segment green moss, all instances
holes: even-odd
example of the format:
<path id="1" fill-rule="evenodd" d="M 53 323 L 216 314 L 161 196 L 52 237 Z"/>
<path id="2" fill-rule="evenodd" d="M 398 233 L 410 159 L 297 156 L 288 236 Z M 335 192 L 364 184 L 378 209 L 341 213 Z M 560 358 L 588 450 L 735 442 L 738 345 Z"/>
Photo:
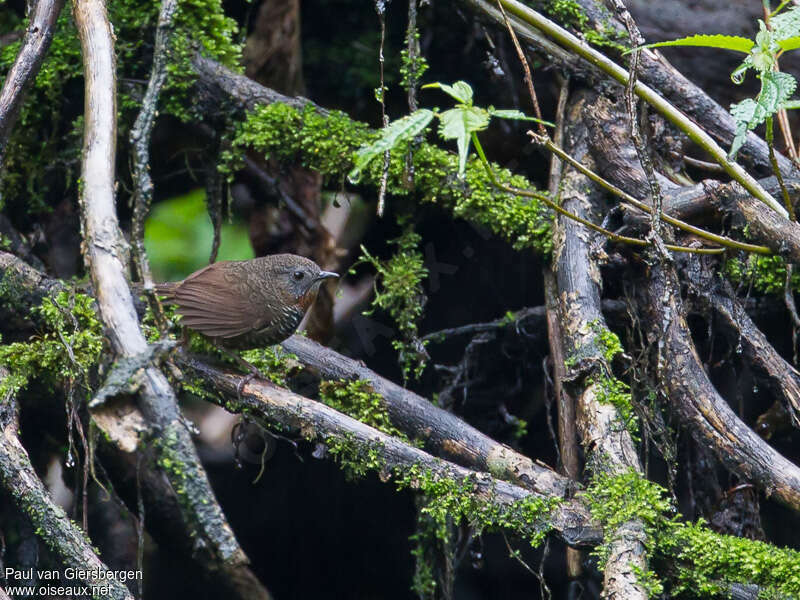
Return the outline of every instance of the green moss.
<path id="1" fill-rule="evenodd" d="M 180 0 L 174 19 L 174 32 L 172 39 L 171 60 L 168 66 L 168 81 L 164 88 L 166 110 L 181 120 L 187 121 L 199 116 L 193 107 L 194 102 L 189 93 L 196 78 L 191 62 L 193 55 L 198 52 L 240 72 L 241 45 L 236 39 L 238 27 L 235 21 L 225 15 L 221 0 Z"/>
<path id="2" fill-rule="evenodd" d="M 348 432 L 342 435 L 328 437 L 324 440 L 328 452 L 338 463 L 349 479 L 362 478 L 371 472 L 385 472 L 385 462 L 383 458 L 383 444 L 377 441 L 367 444 L 357 442 L 352 434 Z"/>
<path id="3" fill-rule="evenodd" d="M 489 492 L 488 497 L 478 493 L 478 481 L 473 477 L 453 477 L 437 474 L 418 465 L 388 467 L 384 458 L 385 448 L 381 442 L 362 443 L 355 440 L 353 434 L 330 436 L 324 440 L 329 454 L 335 458 L 350 477 L 362 477 L 371 472 L 378 472 L 383 480 L 393 479 L 399 490 L 410 489 L 416 490 L 426 497 L 425 505 L 420 509 L 435 524 L 435 535 L 441 539 L 446 539 L 449 518 L 456 525 L 463 523 L 468 524 L 479 531 L 505 529 L 518 534 L 535 546 L 542 542 L 550 528 L 549 517 L 562 501 L 558 498 L 546 498 L 530 495 L 512 503 L 502 504 L 492 501 L 493 492 Z"/>
<path id="4" fill-rule="evenodd" d="M 87 372 L 98 362 L 103 345 L 103 329 L 94 310 L 94 300 L 87 295 L 61 291 L 53 298 L 44 298 L 40 305 L 32 310 L 42 321 L 44 330 L 26 342 L 17 342 L 0 346 L 0 363 L 9 369 L 11 375 L 0 383 L 0 398 L 8 393 L 14 393 L 26 385 L 33 377 L 49 381 L 80 380 L 86 377 Z"/>
<path id="5" fill-rule="evenodd" d="M 464 181 L 453 176 L 458 170 L 458 156 L 424 142 L 414 152 L 414 188 L 409 190 L 406 173 L 406 147 L 399 147 L 392 154 L 389 171 L 388 190 L 390 197 L 407 198 L 440 206 L 458 217 L 485 228 L 509 241 L 517 249 L 533 249 L 544 254 L 550 253 L 552 214 L 540 203 L 497 191 L 478 159 L 469 160 Z M 378 133 L 370 131 L 365 124 L 352 120 L 343 113 L 335 111 L 323 114 L 310 105 L 300 111 L 286 105 L 278 103 L 257 107 L 237 127 L 230 150 L 224 153 L 222 171 L 229 175 L 236 170 L 246 149 L 252 149 L 283 162 L 299 162 L 304 166 L 324 174 L 327 182 L 336 181 L 340 186 L 353 164 L 353 155 L 359 147 L 374 140 Z M 494 173 L 501 182 L 515 187 L 532 189 L 531 182 L 493 164 Z M 374 161 L 361 176 L 361 183 L 378 188 L 382 173 L 382 161 Z"/>
<path id="6" fill-rule="evenodd" d="M 589 324 L 596 334 L 603 353 L 604 360 L 610 364 L 616 356 L 624 353 L 624 349 L 618 336 L 607 328 L 603 326 L 598 321 L 594 321 Z"/>
<path id="7" fill-rule="evenodd" d="M 616 475 L 595 475 L 590 486 L 582 495 L 595 519 L 603 526 L 606 541 L 595 551 L 603 565 L 608 556 L 610 542 L 619 526 L 627 522 L 637 520 L 643 524 L 646 536 L 645 546 L 654 563 L 664 562 L 668 565 L 667 572 L 660 577 L 651 571 L 640 575 L 641 583 L 655 592 L 666 583 L 670 584 L 670 597 L 685 595 L 689 597 L 715 597 L 724 593 L 724 585 L 734 583 L 755 584 L 761 587 L 760 597 L 793 598 L 800 596 L 800 552 L 779 548 L 763 542 L 714 533 L 702 520 L 696 523 L 683 523 L 665 489 L 632 471 Z"/>
<path id="8" fill-rule="evenodd" d="M 357 263 L 369 263 L 375 270 L 377 275 L 375 285 L 375 295 L 372 301 L 372 309 L 364 313 L 371 316 L 377 308 L 385 311 L 390 315 L 399 330 L 400 338 L 392 341 L 393 348 L 398 352 L 404 380 L 407 381 L 410 377 L 419 378 L 425 366 L 428 356 L 425 348 L 427 341 L 420 340 L 418 333 L 418 324 L 421 319 L 427 298 L 422 287 L 422 281 L 428 277 L 428 271 L 424 264 L 424 258 L 419 248 L 421 237 L 414 231 L 413 226 L 408 220 L 401 218 L 400 222 L 405 228 L 403 234 L 389 243 L 398 247 L 397 252 L 387 261 L 380 260 L 373 256 L 362 246 L 362 255 Z"/>
<path id="9" fill-rule="evenodd" d="M 612 364 L 616 356 L 624 354 L 624 349 L 617 335 L 602 325 L 597 321 L 589 322 L 589 327 L 595 335 L 591 343 L 587 344 L 586 348 L 569 357 L 565 362 L 566 368 L 573 368 L 579 361 L 580 357 L 595 353 L 599 350 L 602 360 L 598 360 L 599 366 L 590 377 L 592 383 L 597 387 L 597 400 L 601 403 L 613 405 L 617 410 L 621 421 L 635 439 L 637 439 L 639 427 L 633 404 L 629 385 L 615 376 L 612 370 Z"/>
<path id="10" fill-rule="evenodd" d="M 733 283 L 752 287 L 757 292 L 769 294 L 783 294 L 786 281 L 786 262 L 781 256 L 772 256 L 750 255 L 746 260 L 736 258 L 726 261 L 723 268 L 723 272 Z M 792 274 L 791 283 L 792 289 L 796 291 L 800 290 L 800 272 L 795 269 Z"/>
<path id="11" fill-rule="evenodd" d="M 261 348 L 244 351 L 240 353 L 241 357 L 260 371 L 264 376 L 277 385 L 286 387 L 287 383 L 287 379 L 294 367 L 292 361 L 298 358 L 294 355 L 285 351 L 280 345 Z"/>
<path id="12" fill-rule="evenodd" d="M 581 33 L 587 42 L 598 47 L 609 47 L 621 51 L 629 50 L 628 39 L 623 33 L 616 30 L 611 24 L 612 15 L 606 11 L 605 19 L 597 25 L 597 29 L 592 28 L 589 23 L 589 19 L 579 4 L 573 0 L 547 0 L 543 9 L 563 26 L 567 27 L 571 26 Z M 597 7 L 602 9 L 602 4 Z"/>
<path id="13" fill-rule="evenodd" d="M 414 58 L 409 56 L 408 47 L 401 50 L 400 56 L 401 64 L 399 69 L 401 77 L 400 85 L 407 90 L 412 87 L 416 87 L 426 71 L 429 67 L 428 60 L 418 52 Z M 420 36 L 419 31 L 415 29 L 413 32 L 414 42 L 418 47 Z M 407 31 L 407 38 L 409 32 Z"/>
<path id="14" fill-rule="evenodd" d="M 480 531 L 505 529 L 518 534 L 529 541 L 532 546 L 538 546 L 543 540 L 550 528 L 548 521 L 552 512 L 561 502 L 556 498 L 546 498 L 530 495 L 506 505 L 492 502 L 477 494 L 477 483 L 472 477 L 454 478 L 437 475 L 417 465 L 395 469 L 395 483 L 399 489 L 412 488 L 420 491 L 427 499 L 426 504 L 420 509 L 421 513 L 430 517 L 435 525 L 435 535 L 442 540 L 447 539 L 449 518 L 455 525 L 466 523 Z"/>
<path id="15" fill-rule="evenodd" d="M 582 495 L 595 519 L 602 525 L 604 533 L 604 542 L 592 552 L 600 561 L 599 567 L 602 571 L 609 556 L 611 545 L 615 540 L 616 533 L 620 526 L 631 521 L 640 521 L 644 527 L 646 550 L 650 553 L 654 548 L 657 536 L 668 514 L 673 510 L 671 501 L 667 498 L 663 489 L 643 477 L 635 471 L 631 470 L 615 476 L 598 474 L 593 477 L 591 484 Z M 645 578 L 653 585 L 657 585 L 658 579 L 653 575 L 647 574 Z"/>
<path id="16" fill-rule="evenodd" d="M 800 598 L 800 551 L 779 548 L 763 542 L 714 533 L 703 522 L 695 523 L 675 523 L 667 536 L 660 540 L 660 550 L 673 556 L 686 565 L 678 571 L 678 581 L 673 589 L 677 593 L 695 594 L 705 596 L 712 596 L 721 592 L 719 581 L 757 584 L 763 588 L 759 597 L 785 598 Z"/>
<path id="17" fill-rule="evenodd" d="M 391 436 L 396 437 L 408 443 L 408 437 L 402 432 L 392 425 L 384 400 L 379 394 L 375 392 L 370 382 L 363 380 L 339 380 L 337 381 L 323 381 L 320 386 L 320 401 L 329 406 Z"/>
<path id="18" fill-rule="evenodd" d="M 49 190 L 75 189 L 82 142 L 82 105 L 68 102 L 83 85 L 83 69 L 79 39 L 71 13 L 72 7 L 67 2 L 58 20 L 50 49 L 20 111 L 19 119 L 7 146 L 0 190 L 0 197 L 5 198 L 11 208 L 22 213 L 35 214 L 49 210 L 46 200 Z M 194 102 L 187 92 L 193 81 L 189 59 L 197 50 L 232 67 L 239 63 L 240 45 L 235 41 L 236 23 L 224 15 L 221 0 L 181 0 L 178 5 L 168 77 L 163 94 L 166 111 L 187 119 Z M 108 3 L 109 18 L 114 28 L 118 86 L 118 135 L 125 140 L 141 105 L 141 97 L 151 68 L 153 44 L 160 0 L 118 0 Z M 6 73 L 17 56 L 21 40 L 0 48 L 0 69 Z M 11 30 L 4 26 L 0 33 Z"/>
<path id="19" fill-rule="evenodd" d="M 624 425 L 635 439 L 637 439 L 638 433 L 638 420 L 634 410 L 630 388 L 626 383 L 612 376 L 605 375 L 595 376 L 593 381 L 597 387 L 597 399 L 600 403 L 613 405 L 617 410 L 620 419 Z"/>

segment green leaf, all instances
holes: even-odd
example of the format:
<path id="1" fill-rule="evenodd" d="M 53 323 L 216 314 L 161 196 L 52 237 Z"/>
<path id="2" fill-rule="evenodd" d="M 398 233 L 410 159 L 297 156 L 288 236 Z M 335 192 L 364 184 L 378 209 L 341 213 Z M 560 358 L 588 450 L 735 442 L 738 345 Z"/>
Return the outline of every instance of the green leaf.
<path id="1" fill-rule="evenodd" d="M 440 89 L 462 104 L 468 105 L 472 106 L 473 95 L 473 91 L 470 85 L 463 81 L 457 81 L 452 86 L 438 82 L 433 83 L 422 86 L 423 89 L 430 88 L 435 88 Z"/>
<path id="2" fill-rule="evenodd" d="M 712 35 L 700 34 L 673 40 L 648 44 L 638 48 L 649 48 L 671 46 L 681 46 L 706 47 L 729 50 L 745 53 L 749 53 L 754 45 L 753 40 L 739 36 L 724 35 L 720 34 Z M 633 52 L 633 49 L 625 51 L 625 53 Z"/>
<path id="3" fill-rule="evenodd" d="M 748 131 L 753 129 L 779 110 L 784 107 L 796 88 L 797 83 L 794 77 L 787 73 L 772 71 L 761 73 L 762 88 L 756 100 L 746 99 L 731 106 L 730 112 L 736 123 L 737 130 L 729 152 L 729 159 L 734 159 L 745 139 Z"/>
<path id="4" fill-rule="evenodd" d="M 800 11 L 796 6 L 771 18 L 770 23 L 772 30 L 773 36 L 776 41 L 785 40 L 793 37 L 800 36 Z"/>
<path id="5" fill-rule="evenodd" d="M 555 127 L 556 124 L 533 117 L 527 116 L 521 111 L 513 109 L 494 109 L 493 107 L 489 107 L 488 111 L 490 116 L 507 119 L 532 121 L 543 124 L 548 126 Z"/>
<path id="6" fill-rule="evenodd" d="M 778 111 L 794 92 L 797 86 L 796 79 L 791 74 L 782 72 L 771 71 L 766 73 L 762 74 L 762 89 L 757 99 L 759 105 L 765 113 L 760 122 Z"/>
<path id="7" fill-rule="evenodd" d="M 443 139 L 456 139 L 459 156 L 459 178 L 464 176 L 469 147 L 471 133 L 486 129 L 489 122 L 489 112 L 479 107 L 457 107 L 444 112 L 440 116 L 440 124 L 439 133 Z"/>
<path id="8" fill-rule="evenodd" d="M 730 112 L 734 119 L 737 127 L 735 136 L 732 142 L 728 155 L 728 160 L 734 160 L 738 151 L 745 141 L 748 130 L 752 128 L 748 124 L 754 119 L 757 106 L 756 100 L 748 98 L 736 104 L 731 105 Z"/>
<path id="9" fill-rule="evenodd" d="M 777 41 L 778 45 L 782 50 L 787 51 L 794 50 L 800 48 L 800 36 L 793 36 Z"/>
<path id="10" fill-rule="evenodd" d="M 787 101 L 782 107 L 788 110 L 800 108 L 800 100 L 794 100 L 792 101 Z"/>
<path id="11" fill-rule="evenodd" d="M 361 172 L 374 158 L 390 150 L 400 143 L 410 140 L 419 134 L 428 126 L 434 115 L 433 111 L 426 109 L 419 109 L 409 115 L 394 121 L 381 130 L 379 138 L 370 144 L 360 147 L 356 154 L 353 168 L 348 175 L 348 179 L 353 183 L 357 183 Z"/>

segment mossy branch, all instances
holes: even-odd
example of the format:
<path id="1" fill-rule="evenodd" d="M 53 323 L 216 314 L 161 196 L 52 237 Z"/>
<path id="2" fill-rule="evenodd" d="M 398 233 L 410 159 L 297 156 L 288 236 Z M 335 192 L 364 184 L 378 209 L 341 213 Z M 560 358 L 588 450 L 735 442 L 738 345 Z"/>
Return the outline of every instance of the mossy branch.
<path id="1" fill-rule="evenodd" d="M 87 572 L 87 576 L 81 579 L 86 585 L 99 588 L 108 585 L 106 597 L 116 600 L 132 600 L 133 597 L 124 584 L 115 580 L 111 571 L 98 557 L 89 540 L 74 522 L 70 520 L 64 510 L 53 502 L 46 488 L 36 473 L 25 449 L 17 438 L 17 427 L 16 404 L 11 393 L 7 391 L 0 398 L 0 484 L 20 511 L 27 516 L 36 533 L 64 566 Z M 4 382 L 10 375 L 6 368 L 0 367 L 0 387 L 10 389 Z"/>
<path id="2" fill-rule="evenodd" d="M 642 247 L 649 246 L 650 242 L 645 240 L 617 234 L 567 210 L 549 198 L 546 194 L 532 190 L 517 188 L 501 183 L 494 173 L 491 165 L 487 159 L 477 136 L 473 132 L 472 140 L 481 161 L 492 184 L 503 192 L 536 199 L 540 201 L 559 214 L 579 223 L 588 228 L 607 237 L 612 241 Z M 666 244 L 665 248 L 673 251 L 700 254 L 719 254 L 725 251 L 721 248 L 696 248 Z"/>
<path id="3" fill-rule="evenodd" d="M 727 153 L 702 129 L 673 105 L 654 90 L 641 82 L 637 82 L 634 90 L 637 95 L 648 103 L 704 150 L 735 180 L 748 190 L 754 196 L 784 217 L 788 217 L 786 210 L 748 173 L 739 165 L 727 159 Z M 552 21 L 516 0 L 500 0 L 507 11 L 539 30 L 567 49 L 576 54 L 624 86 L 629 82 L 629 73 L 607 57 Z"/>
<path id="4" fill-rule="evenodd" d="M 598 541 L 593 524 L 585 518 L 585 510 L 580 504 L 556 495 L 542 494 L 492 477 L 489 473 L 477 472 L 437 458 L 395 437 L 383 433 L 329 407 L 262 380 L 253 380 L 244 385 L 239 396 L 237 389 L 244 376 L 215 368 L 185 354 L 179 358 L 179 364 L 204 379 L 211 388 L 219 391 L 223 397 L 210 399 L 231 412 L 247 414 L 265 427 L 300 436 L 306 440 L 323 442 L 329 450 L 352 474 L 362 476 L 371 471 L 393 479 L 399 487 L 417 489 L 439 500 L 436 509 L 457 519 L 462 517 L 470 524 L 479 528 L 507 528 L 537 544 L 550 529 L 568 544 L 575 545 L 593 544 Z"/>

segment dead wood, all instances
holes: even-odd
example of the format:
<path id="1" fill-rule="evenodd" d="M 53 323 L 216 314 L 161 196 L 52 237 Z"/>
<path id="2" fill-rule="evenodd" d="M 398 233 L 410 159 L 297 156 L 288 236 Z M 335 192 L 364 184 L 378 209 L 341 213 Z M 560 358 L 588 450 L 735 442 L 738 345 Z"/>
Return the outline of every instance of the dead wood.
<path id="1" fill-rule="evenodd" d="M 495 478 L 487 472 L 475 471 L 435 457 L 415 447 L 366 425 L 323 404 L 301 396 L 264 380 L 254 379 L 245 383 L 238 395 L 237 390 L 245 376 L 216 368 L 186 355 L 181 355 L 177 361 L 182 367 L 190 369 L 205 380 L 211 389 L 217 390 L 223 397 L 209 399 L 231 411 L 239 413 L 246 412 L 267 428 L 277 428 L 283 434 L 298 435 L 309 441 L 318 441 L 330 444 L 336 441 L 359 444 L 377 453 L 383 464 L 383 475 L 388 477 L 395 468 L 408 468 L 415 465 L 439 478 L 446 478 L 473 484 L 472 492 L 480 499 L 500 508 L 527 497 L 563 499 L 563 496 L 535 491 Z M 601 535 L 583 505 L 575 500 L 563 500 L 544 522 L 528 523 L 524 534 L 533 534 L 549 526 L 569 545 L 597 544 Z"/>
<path id="2" fill-rule="evenodd" d="M 601 276 L 596 253 L 592 247 L 597 241 L 597 237 L 576 221 L 559 217 L 554 227 L 554 244 L 553 261 L 558 287 L 558 298 L 563 345 L 573 364 L 567 371 L 570 392 L 576 401 L 577 430 L 580 436 L 589 469 L 595 473 L 621 474 L 632 470 L 641 473 L 638 456 L 626 422 L 615 406 L 601 401 L 603 378 L 612 372 L 598 340 L 599 331 L 607 328 L 601 309 Z M 644 526 L 639 520 L 631 520 L 610 533 L 610 555 L 604 571 L 604 595 L 613 598 L 647 598 L 647 594 L 640 584 L 634 572 L 647 570 Z M 560 188 L 560 204 L 572 213 L 596 222 L 598 215 L 596 207 L 601 201 L 603 194 L 590 180 L 571 167 L 564 167 Z M 580 94 L 575 97 L 568 112 L 565 133 L 565 149 L 579 161 L 588 160 L 587 128 L 582 115 L 584 107 L 596 103 L 596 94 Z"/>

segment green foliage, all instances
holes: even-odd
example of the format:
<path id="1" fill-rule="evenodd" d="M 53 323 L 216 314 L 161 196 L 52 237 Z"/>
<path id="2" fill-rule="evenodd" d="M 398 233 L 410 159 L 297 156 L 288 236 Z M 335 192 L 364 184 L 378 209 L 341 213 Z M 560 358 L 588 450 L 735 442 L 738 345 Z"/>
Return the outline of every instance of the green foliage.
<path id="1" fill-rule="evenodd" d="M 399 247 L 397 251 L 388 261 L 382 261 L 371 255 L 364 246 L 361 247 L 362 255 L 357 263 L 368 263 L 376 270 L 375 293 L 372 303 L 373 308 L 364 314 L 371 315 L 378 308 L 388 313 L 399 329 L 400 338 L 391 342 L 398 354 L 405 381 L 411 376 L 418 378 L 424 369 L 427 353 L 425 349 L 426 343 L 420 340 L 418 334 L 418 324 L 422 316 L 427 299 L 421 284 L 428 274 L 428 270 L 424 265 L 424 257 L 418 248 L 421 238 L 414 230 L 412 223 L 406 222 L 403 234 L 398 238 L 389 242 Z"/>
<path id="2" fill-rule="evenodd" d="M 538 546 L 544 539 L 549 529 L 548 519 L 560 502 L 558 498 L 544 498 L 531 494 L 515 502 L 503 506 L 488 501 L 475 493 L 477 484 L 471 477 L 458 479 L 436 475 L 418 465 L 402 468 L 395 471 L 395 483 L 399 489 L 411 488 L 419 490 L 427 499 L 426 504 L 420 509 L 421 513 L 430 517 L 435 525 L 435 536 L 441 540 L 447 540 L 449 519 L 456 525 L 465 522 L 479 531 L 505 529 L 519 534 L 530 542 L 532 546 Z"/>
<path id="3" fill-rule="evenodd" d="M 476 160 L 468 160 L 463 182 L 451 177 L 458 169 L 458 156 L 424 142 L 413 152 L 414 190 L 408 188 L 406 173 L 405 148 L 392 153 L 389 172 L 388 191 L 391 195 L 416 198 L 421 202 L 434 203 L 452 212 L 454 216 L 483 227 L 509 241 L 515 249 L 531 248 L 546 255 L 552 247 L 550 233 L 552 216 L 542 204 L 499 191 L 493 186 L 483 166 Z M 223 153 L 225 160 L 221 171 L 230 175 L 237 169 L 244 151 L 250 148 L 283 162 L 299 161 L 302 165 L 324 174 L 328 181 L 341 178 L 352 169 L 355 151 L 377 137 L 378 133 L 370 133 L 366 125 L 352 120 L 341 112 L 321 113 L 310 105 L 299 111 L 287 105 L 277 103 L 258 107 L 236 128 L 231 150 Z M 499 182 L 515 187 L 529 189 L 533 187 L 528 180 L 496 165 L 491 165 Z M 362 184 L 378 187 L 382 176 L 382 161 L 373 161 L 360 176 Z"/>
<path id="4" fill-rule="evenodd" d="M 747 132 L 764 122 L 783 108 L 788 108 L 787 104 L 797 85 L 796 79 L 791 74 L 770 70 L 758 74 L 761 81 L 761 89 L 756 99 L 747 98 L 740 102 L 731 106 L 730 111 L 737 126 L 737 131 L 729 153 L 729 157 L 734 157 L 745 140 Z"/>
<path id="5" fill-rule="evenodd" d="M 739 67 L 730 75 L 734 83 L 741 84 L 748 69 L 754 69 L 761 82 L 761 88 L 755 99 L 749 98 L 731 106 L 730 111 L 737 128 L 729 153 L 729 159 L 733 160 L 746 138 L 747 132 L 769 119 L 781 109 L 799 107 L 800 103 L 789 100 L 798 85 L 793 75 L 775 70 L 779 53 L 800 47 L 800 7 L 794 7 L 783 12 L 784 4 L 771 15 L 768 24 L 759 19 L 759 30 L 754 41 L 737 36 L 721 35 L 697 35 L 648 45 L 644 47 L 675 46 L 702 46 L 737 51 L 747 55 Z"/>
<path id="6" fill-rule="evenodd" d="M 264 376 L 277 385 L 286 387 L 287 383 L 287 379 L 294 367 L 291 361 L 296 361 L 296 356 L 283 350 L 279 345 L 271 346 L 243 351 L 240 354 L 242 358 L 260 371 Z"/>
<path id="7" fill-rule="evenodd" d="M 194 103 L 188 92 L 196 79 L 191 65 L 191 60 L 194 53 L 199 51 L 202 55 L 213 59 L 235 70 L 240 70 L 241 46 L 235 39 L 238 32 L 238 27 L 235 21 L 225 15 L 222 0 L 180 0 L 174 19 L 174 32 L 172 39 L 171 60 L 168 66 L 168 79 L 164 89 L 166 110 L 180 119 L 186 121 L 198 116 L 193 108 Z"/>
<path id="8" fill-rule="evenodd" d="M 408 436 L 392 425 L 384 400 L 379 394 L 375 392 L 370 382 L 363 380 L 339 380 L 337 381 L 323 381 L 320 386 L 320 399 L 323 403 L 368 425 L 391 436 L 396 437 L 408 443 Z"/>
<path id="9" fill-rule="evenodd" d="M 207 264 L 213 237 L 213 228 L 206 209 L 204 189 L 196 189 L 182 196 L 174 197 L 159 203 L 152 210 L 145 227 L 145 244 L 155 279 L 172 281 L 181 279 Z M 218 260 L 246 260 L 254 256 L 245 226 L 240 223 L 223 223 L 221 231 L 221 242 Z"/>
<path id="10" fill-rule="evenodd" d="M 0 363 L 9 369 L 11 375 L 0 383 L 0 397 L 16 392 L 34 378 L 42 378 L 53 382 L 67 380 L 71 382 L 84 379 L 88 371 L 98 362 L 103 344 L 103 330 L 94 310 L 94 300 L 87 295 L 62 291 L 53 298 L 44 298 L 41 304 L 31 311 L 43 322 L 43 331 L 26 342 L 17 342 L 0 346 Z"/>
<path id="11" fill-rule="evenodd" d="M 669 559 L 671 580 L 675 582 L 670 591 L 670 597 L 685 594 L 690 597 L 716 597 L 724 591 L 721 583 L 752 583 L 762 587 L 761 593 L 765 597 L 797 597 L 800 592 L 800 552 L 778 548 L 767 543 L 715 533 L 701 520 L 696 523 L 684 523 L 663 488 L 631 470 L 617 475 L 595 474 L 590 486 L 582 495 L 589 507 L 593 517 L 603 525 L 605 542 L 595 550 L 602 566 L 607 559 L 614 534 L 623 523 L 638 520 L 644 527 L 648 554 L 657 561 L 661 558 Z M 654 572 L 640 574 L 641 583 L 657 594 L 663 585 Z"/>
<path id="12" fill-rule="evenodd" d="M 355 166 L 348 176 L 353 183 L 357 182 L 364 167 L 374 159 L 402 144 L 406 144 L 424 131 L 434 116 L 440 120 L 439 134 L 443 140 L 456 140 L 458 151 L 458 176 L 464 178 L 470 142 L 472 134 L 486 129 L 492 116 L 511 119 L 540 121 L 516 110 L 506 110 L 484 109 L 473 105 L 473 91 L 470 85 L 463 81 L 458 81 L 452 85 L 433 83 L 422 86 L 422 88 L 438 88 L 453 98 L 457 103 L 455 107 L 440 113 L 426 109 L 420 109 L 389 124 L 380 131 L 377 139 L 362 146 L 356 153 Z"/>
<path id="13" fill-rule="evenodd" d="M 723 268 L 723 273 L 734 283 L 752 287 L 756 292 L 770 294 L 783 294 L 786 282 L 786 262 L 781 256 L 766 256 L 750 255 L 744 260 L 736 258 L 726 261 Z M 800 273 L 796 270 L 792 272 L 791 288 L 795 290 L 800 289 Z"/>
<path id="14" fill-rule="evenodd" d="M 348 175 L 348 179 L 354 183 L 358 182 L 362 170 L 375 158 L 384 154 L 400 143 L 406 143 L 412 140 L 426 128 L 434 116 L 433 111 L 426 109 L 420 109 L 408 115 L 395 121 L 383 129 L 381 137 L 371 144 L 364 146 L 357 151 L 353 168 Z"/>
<path id="15" fill-rule="evenodd" d="M 719 34 L 712 35 L 704 34 L 699 34 L 667 41 L 648 44 L 642 47 L 648 48 L 678 46 L 685 47 L 704 47 L 730 50 L 748 54 L 754 45 L 754 41 L 744 37 L 738 36 Z"/>

